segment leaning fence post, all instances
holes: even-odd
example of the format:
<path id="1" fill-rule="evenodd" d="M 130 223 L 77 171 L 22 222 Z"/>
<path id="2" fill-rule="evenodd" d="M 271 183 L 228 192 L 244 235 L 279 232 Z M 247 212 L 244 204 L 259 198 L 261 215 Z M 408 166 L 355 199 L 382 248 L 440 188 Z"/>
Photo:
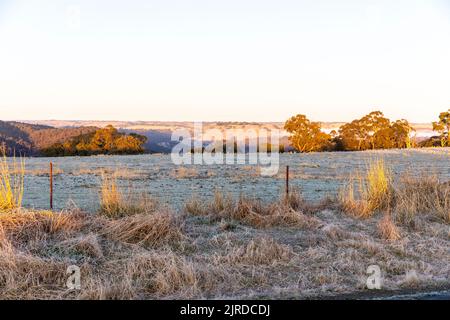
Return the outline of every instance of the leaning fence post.
<path id="1" fill-rule="evenodd" d="M 54 163 L 50 162 L 50 194 L 50 209 L 53 210 L 53 164 Z"/>

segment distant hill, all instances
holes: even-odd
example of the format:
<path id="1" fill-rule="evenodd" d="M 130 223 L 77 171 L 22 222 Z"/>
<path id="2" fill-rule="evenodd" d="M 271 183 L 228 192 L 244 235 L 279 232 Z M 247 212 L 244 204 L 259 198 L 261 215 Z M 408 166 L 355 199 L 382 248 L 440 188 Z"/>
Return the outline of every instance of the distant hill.
<path id="1" fill-rule="evenodd" d="M 15 155 L 32 156 L 40 155 L 40 151 L 58 143 L 63 143 L 78 136 L 94 132 L 99 128 L 80 126 L 81 127 L 60 128 L 56 128 L 46 125 L 31 124 L 18 122 L 10 122 L 0 121 L 0 146 L 5 148 L 8 155 L 17 154 Z"/>
<path id="2" fill-rule="evenodd" d="M 100 121 L 54 120 L 47 120 L 45 121 L 25 121 L 26 123 L 62 128 L 74 128 L 86 126 L 89 127 L 104 127 L 108 125 L 112 125 L 124 132 L 135 132 L 147 137 L 148 139 L 144 146 L 147 152 L 156 153 L 170 153 L 173 146 L 177 143 L 171 141 L 171 135 L 174 130 L 180 129 L 193 130 L 193 122 L 161 121 Z M 288 151 L 290 148 L 288 138 L 288 133 L 283 130 L 284 123 L 278 122 L 203 122 L 204 130 L 213 128 L 222 130 L 231 129 L 259 129 L 263 128 L 270 129 L 277 129 L 281 131 L 281 143 Z M 432 125 L 431 124 L 411 124 L 416 129 L 417 139 L 419 142 L 437 134 L 432 131 Z M 324 122 L 322 125 L 324 131 L 329 132 L 333 130 L 338 130 L 340 126 L 344 124 L 339 122 Z"/>
<path id="3" fill-rule="evenodd" d="M 119 129 L 147 131 L 162 133 L 172 132 L 173 130 L 180 129 L 192 129 L 193 125 L 193 122 L 161 121 L 99 121 L 93 120 L 89 121 L 85 120 L 44 120 L 40 121 L 22 121 L 26 123 L 49 126 L 59 128 L 84 127 L 96 127 L 100 128 L 108 125 L 112 125 Z M 284 122 L 203 122 L 204 129 L 214 128 L 219 129 L 240 128 L 244 129 L 257 128 L 274 128 L 283 130 Z M 433 136 L 431 123 L 413 123 L 412 125 L 416 130 L 419 136 Z M 336 130 L 345 123 L 343 122 L 322 122 L 322 128 L 327 131 Z"/>
<path id="4" fill-rule="evenodd" d="M 172 132 L 179 129 L 189 130 L 193 130 L 193 122 L 175 122 L 169 121 L 165 122 L 157 121 L 136 121 L 132 122 L 124 121 L 71 121 L 47 120 L 45 121 L 24 121 L 30 124 L 34 124 L 43 125 L 61 128 L 71 128 L 83 126 L 100 127 L 100 128 L 112 125 L 124 132 L 129 133 L 134 132 L 147 137 L 148 141 L 144 145 L 146 152 L 153 153 L 170 153 L 173 147 L 177 142 L 171 141 Z M 275 122 L 269 123 L 243 122 L 204 122 L 203 127 L 205 130 L 214 128 L 223 130 L 230 129 L 259 129 L 263 128 L 270 129 L 282 129 L 284 124 Z M 288 145 L 287 134 L 283 134 L 282 143 L 287 146 Z"/>

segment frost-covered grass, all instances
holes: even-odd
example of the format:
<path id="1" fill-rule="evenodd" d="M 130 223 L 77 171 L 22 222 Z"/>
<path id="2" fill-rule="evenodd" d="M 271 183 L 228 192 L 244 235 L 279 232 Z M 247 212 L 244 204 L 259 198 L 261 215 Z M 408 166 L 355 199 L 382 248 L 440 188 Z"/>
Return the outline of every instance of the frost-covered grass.
<path id="1" fill-rule="evenodd" d="M 449 287 L 450 262 L 450 238 L 448 222 L 432 212 L 423 212 L 414 216 L 414 224 L 406 223 L 393 213 L 379 212 L 363 219 L 343 213 L 336 204 L 331 201 L 315 204 L 297 200 L 289 203 L 282 199 L 270 204 L 244 198 L 236 202 L 218 193 L 211 199 L 201 199 L 205 210 L 176 212 L 164 207 L 129 215 L 106 216 L 74 210 L 56 213 L 50 212 L 22 210 L 0 214 L 0 299 L 112 299 L 265 298 L 312 298 L 338 296 L 345 294 L 363 295 L 370 293 L 365 287 L 369 265 L 379 265 L 383 274 L 383 288 L 388 291 L 411 289 L 416 291 L 433 288 Z M 81 268 L 82 290 L 72 292 L 66 288 L 67 266 L 76 265 Z"/>
<path id="2" fill-rule="evenodd" d="M 171 185 L 190 199 L 177 209 L 145 196 L 129 186 L 134 180 L 125 185 L 118 182 L 124 174 L 113 175 L 112 165 L 104 174 L 103 183 L 88 188 L 102 208 L 73 209 L 56 212 L 22 209 L 0 210 L 0 299 L 170 299 L 211 298 L 258 299 L 335 297 L 349 294 L 357 298 L 372 293 L 366 289 L 367 267 L 377 265 L 382 269 L 384 291 L 437 289 L 450 287 L 450 185 L 448 177 L 427 171 L 398 175 L 400 164 L 414 168 L 413 155 L 425 163 L 429 153 L 422 158 L 414 153 L 399 154 L 368 166 L 373 153 L 362 153 L 368 155 L 356 164 L 351 162 L 351 154 L 325 154 L 300 157 L 299 163 L 311 162 L 316 165 L 303 165 L 294 170 L 291 192 L 288 198 L 279 188 L 275 197 L 266 195 L 270 182 L 281 180 L 278 176 L 267 180 L 256 178 L 253 169 L 230 171 L 214 168 L 216 174 L 208 178 L 205 169 L 197 168 L 202 180 L 196 181 L 193 174 L 179 174 L 176 179 L 170 169 L 164 187 L 166 192 Z M 323 171 L 326 176 L 347 167 L 341 184 L 345 186 L 349 176 L 358 172 L 362 178 L 356 181 L 362 185 L 350 196 L 339 198 L 333 194 L 321 201 L 307 200 L 295 182 L 303 170 Z M 207 186 L 209 179 L 218 179 L 221 173 L 223 182 L 238 173 L 244 174 L 246 186 L 253 184 L 255 192 L 241 192 L 240 196 L 216 187 L 213 192 L 203 193 L 187 188 L 182 181 L 197 182 Z M 73 265 L 81 267 L 81 291 L 71 291 L 66 288 L 67 268 Z M 364 204 L 350 206 L 341 199 Z M 68 168 L 63 171 L 56 179 L 64 179 Z M 147 171 L 146 179 L 158 178 Z M 137 166 L 143 158 L 128 158 L 135 159 Z M 161 168 L 153 168 L 160 175 Z"/>
<path id="3" fill-rule="evenodd" d="M 260 173 L 260 167 L 256 165 L 176 166 L 171 162 L 170 155 L 104 156 L 82 158 L 73 157 L 49 159 L 45 158 L 31 158 L 27 160 L 24 206 L 44 209 L 48 209 L 48 173 L 49 161 L 54 162 L 55 174 L 55 185 L 54 206 L 59 209 L 64 209 L 68 202 L 75 202 L 78 207 L 88 211 L 99 210 L 98 191 L 103 175 L 115 174 L 119 187 L 126 189 L 132 184 L 137 193 L 147 192 L 175 209 L 181 209 L 194 192 L 203 197 L 213 197 L 218 186 L 225 193 L 230 194 L 237 200 L 241 194 L 271 202 L 278 201 L 280 190 L 284 189 L 285 169 L 286 165 L 290 166 L 291 187 L 301 189 L 306 200 L 318 201 L 327 196 L 336 196 L 339 191 L 356 172 L 365 170 L 371 159 L 382 159 L 390 168 L 395 179 L 406 174 L 416 177 L 424 173 L 437 176 L 442 180 L 450 180 L 448 165 L 450 158 L 450 149 L 419 149 L 415 150 L 398 150 L 334 153 L 294 154 L 280 154 L 280 172 L 273 177 L 263 177 Z"/>

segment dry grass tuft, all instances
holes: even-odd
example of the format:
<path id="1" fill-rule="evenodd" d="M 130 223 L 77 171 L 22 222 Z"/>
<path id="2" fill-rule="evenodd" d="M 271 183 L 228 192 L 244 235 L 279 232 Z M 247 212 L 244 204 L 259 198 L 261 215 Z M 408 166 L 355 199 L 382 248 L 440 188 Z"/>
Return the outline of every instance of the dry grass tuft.
<path id="1" fill-rule="evenodd" d="M 121 219 L 106 221 L 105 227 L 103 229 L 102 233 L 112 239 L 126 243 L 143 245 L 147 247 L 154 247 L 165 244 L 170 244 L 178 241 L 183 238 L 180 225 L 173 214 L 169 212 L 157 212 L 150 214 L 141 214 L 125 217 Z"/>
<path id="2" fill-rule="evenodd" d="M 147 195 L 142 194 L 137 196 L 130 190 L 125 194 L 118 186 L 116 177 L 104 175 L 102 178 L 102 182 L 100 194 L 100 214 L 112 218 L 119 218 L 131 215 L 137 214 L 154 212 L 157 209 L 158 205 L 157 201 Z"/>
<path id="3" fill-rule="evenodd" d="M 389 241 L 396 241 L 402 238 L 399 230 L 398 228 L 392 220 L 390 215 L 388 212 L 381 220 L 378 225 L 378 230 L 382 238 Z"/>
<path id="4" fill-rule="evenodd" d="M 369 164 L 366 180 L 367 180 L 366 187 L 364 190 L 364 197 L 368 203 L 369 210 L 373 212 L 380 209 L 383 209 L 389 206 L 390 201 L 391 197 L 391 191 L 392 175 L 389 169 L 385 165 L 384 160 L 377 160 Z"/>
<path id="5" fill-rule="evenodd" d="M 224 219 L 238 221 L 257 228 L 266 228 L 280 226 L 298 228 L 313 228 L 318 226 L 318 221 L 314 218 L 304 214 L 300 211 L 297 211 L 293 208 L 300 208 L 300 204 L 303 203 L 300 196 L 293 193 L 291 198 L 287 199 L 282 197 L 279 202 L 267 205 L 258 200 L 246 198 L 242 196 L 235 202 L 231 196 L 221 194 L 217 190 L 214 197 L 210 202 L 202 200 L 195 196 L 185 205 L 185 212 L 195 216 L 209 216 L 221 221 Z"/>
<path id="6" fill-rule="evenodd" d="M 140 289 L 133 287 L 132 283 L 129 278 L 124 277 L 118 278 L 112 280 L 108 279 L 104 276 L 93 276 L 95 277 L 88 278 L 86 282 L 83 286 L 83 290 L 79 294 L 78 298 L 82 300 L 125 300 L 138 299 L 139 297 L 137 291 Z"/>
<path id="7" fill-rule="evenodd" d="M 338 226 L 333 224 L 328 224 L 323 227 L 322 230 L 327 236 L 333 240 L 342 240 L 348 237 L 348 233 Z"/>
<path id="8" fill-rule="evenodd" d="M 441 183 L 437 177 L 429 176 L 412 177 L 408 176 L 403 177 L 398 183 L 394 183 L 390 172 L 385 166 L 383 161 L 379 160 L 370 164 L 364 178 L 360 176 L 357 180 L 356 186 L 358 191 L 355 193 L 355 184 L 351 181 L 341 190 L 339 199 L 343 211 L 355 217 L 362 218 L 369 218 L 376 212 L 391 210 L 396 221 L 405 225 L 414 226 L 417 215 L 432 215 L 450 224 L 450 183 Z"/>
<path id="9" fill-rule="evenodd" d="M 172 171 L 171 176 L 175 179 L 186 179 L 198 177 L 199 175 L 198 171 L 194 168 L 178 167 Z"/>
<path id="10" fill-rule="evenodd" d="M 277 243 L 274 239 L 268 238 L 258 238 L 253 240 L 252 240 L 246 245 L 238 247 L 233 249 L 224 256 L 220 256 L 216 260 L 220 263 L 254 265 L 273 265 L 279 263 L 289 263 L 294 255 L 292 249 L 288 246 Z"/>
<path id="11" fill-rule="evenodd" d="M 185 212 L 194 216 L 203 216 L 208 214 L 207 210 L 205 207 L 204 203 L 200 198 L 195 195 L 194 195 L 185 203 L 184 208 Z"/>
<path id="12" fill-rule="evenodd" d="M 356 181 L 358 197 L 355 193 L 355 187 L 353 182 L 349 182 L 340 192 L 340 199 L 341 205 L 344 211 L 358 218 L 369 218 L 376 212 L 388 208 L 391 202 L 392 196 L 392 175 L 389 169 L 387 169 L 383 160 L 372 160 L 368 166 L 364 177 L 359 175 Z"/>
<path id="13" fill-rule="evenodd" d="M 134 253 L 124 261 L 115 261 L 107 266 L 110 277 L 104 278 L 90 277 L 85 289 L 81 293 L 81 299 L 140 299 L 148 297 L 161 298 L 185 299 L 202 297 L 206 293 L 212 291 L 221 282 L 231 286 L 230 278 L 222 269 L 212 266 L 208 268 L 174 252 L 168 249 Z M 224 281 L 225 277 L 229 282 Z"/>
<path id="14" fill-rule="evenodd" d="M 114 168 L 90 168 L 82 167 L 78 169 L 71 172 L 70 173 L 75 176 L 79 176 L 86 175 L 92 176 L 93 175 L 102 177 L 107 176 L 113 176 L 117 179 L 126 179 L 131 180 L 140 179 L 144 176 L 142 172 L 124 167 L 118 168 L 112 169 Z"/>
<path id="15" fill-rule="evenodd" d="M 69 251 L 86 257 L 99 259 L 104 257 L 103 251 L 98 239 L 98 236 L 92 233 L 86 235 L 82 235 L 76 238 L 65 241 L 61 243 L 60 247 Z"/>
<path id="16" fill-rule="evenodd" d="M 276 205 L 266 207 L 262 204 L 260 202 L 244 198 L 240 198 L 234 210 L 229 213 L 229 217 L 233 219 L 250 225 L 259 228 L 265 228 L 273 226 L 305 227 L 308 224 L 306 216 L 299 212 L 296 212 L 290 208 L 282 206 Z"/>
<path id="17" fill-rule="evenodd" d="M 405 275 L 404 277 L 405 278 L 401 280 L 400 284 L 402 287 L 409 288 L 417 288 L 420 284 L 421 280 L 416 271 L 414 270 L 408 270 Z"/>
<path id="18" fill-rule="evenodd" d="M 24 171 L 25 176 L 32 176 L 45 177 L 49 177 L 49 168 L 47 167 L 43 168 L 28 169 Z M 61 168 L 60 168 L 55 165 L 53 166 L 53 170 L 52 172 L 53 176 L 57 176 L 65 173 L 64 172 Z M 20 169 L 19 169 L 14 173 L 20 173 Z"/>
<path id="19" fill-rule="evenodd" d="M 4 232 L 9 234 L 14 239 L 20 241 L 38 240 L 50 236 L 66 236 L 80 230 L 84 224 L 85 215 L 81 213 L 75 213 L 71 214 L 67 213 L 55 213 L 48 211 L 32 212 L 34 211 L 16 211 L 11 213 L 0 213 L 0 225 Z"/>
<path id="20" fill-rule="evenodd" d="M 193 263 L 189 262 L 185 259 L 176 255 L 172 251 L 160 253 L 154 253 L 147 257 L 145 256 L 137 260 L 132 268 L 135 276 L 148 274 L 149 270 L 153 273 L 150 283 L 144 284 L 146 287 L 146 291 L 160 295 L 168 295 L 179 291 L 184 296 L 192 296 L 199 291 L 199 279 Z"/>
<path id="21" fill-rule="evenodd" d="M 233 206 L 233 200 L 230 194 L 224 194 L 218 190 L 216 190 L 214 194 L 214 196 L 213 200 L 209 205 L 207 210 L 215 214 L 220 214 L 232 210 Z"/>
<path id="22" fill-rule="evenodd" d="M 305 202 L 302 196 L 300 191 L 297 189 L 293 188 L 291 189 L 288 195 L 284 195 L 282 200 L 284 200 L 287 206 L 288 206 L 294 210 L 298 211 L 305 207 Z"/>
<path id="23" fill-rule="evenodd" d="M 24 189 L 24 184 L 25 164 L 23 159 L 21 159 L 18 162 L 14 156 L 12 162 L 12 166 L 8 161 L 4 153 L 0 163 L 0 210 L 12 210 L 17 209 L 21 207 Z"/>
<path id="24" fill-rule="evenodd" d="M 394 210 L 398 221 L 408 225 L 414 225 L 417 215 L 432 214 L 450 224 L 450 184 L 441 183 L 436 177 L 425 177 L 413 178 L 408 176 L 403 178 L 400 184 L 396 189 Z"/>
<path id="25" fill-rule="evenodd" d="M 297 228 L 313 228 L 318 227 L 319 223 L 315 218 L 307 216 L 301 212 L 296 211 L 291 208 L 286 206 L 282 203 L 277 203 L 265 206 L 261 202 L 249 199 L 241 198 L 233 211 L 229 213 L 229 217 L 233 219 L 250 225 L 257 228 L 266 228 L 278 226 Z"/>
<path id="26" fill-rule="evenodd" d="M 144 292 L 153 296 L 160 297 L 186 298 L 201 297 L 203 293 L 208 292 L 214 289 L 218 282 L 226 278 L 231 279 L 220 268 L 214 267 L 205 267 L 177 254 L 170 250 L 166 250 L 160 251 L 154 251 L 150 253 L 140 254 L 132 258 L 131 263 L 127 264 L 125 275 L 125 279 L 130 279 L 126 281 L 140 292 Z M 231 285 L 230 281 L 227 285 Z"/>
<path id="27" fill-rule="evenodd" d="M 214 194 L 214 197 L 211 202 L 207 203 L 198 197 L 199 196 L 194 195 L 186 202 L 184 208 L 186 212 L 192 215 L 197 216 L 204 216 L 209 214 L 220 215 L 225 212 L 233 211 L 233 200 L 231 196 L 227 194 L 224 194 L 217 189 Z"/>
<path id="28" fill-rule="evenodd" d="M 9 299 L 36 299 L 37 296 L 41 296 L 42 298 L 55 296 L 55 291 L 63 287 L 66 280 L 66 270 L 68 265 L 63 262 L 58 262 L 52 259 L 45 259 L 15 251 L 12 247 L 0 249 L 0 284 L 1 290 L 0 297 L 6 297 Z"/>

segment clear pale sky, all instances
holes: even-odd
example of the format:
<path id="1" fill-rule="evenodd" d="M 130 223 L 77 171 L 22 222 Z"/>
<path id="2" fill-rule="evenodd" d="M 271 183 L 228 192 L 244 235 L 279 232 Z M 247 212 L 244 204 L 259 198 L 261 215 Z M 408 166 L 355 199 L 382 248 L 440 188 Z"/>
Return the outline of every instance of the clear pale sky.
<path id="1" fill-rule="evenodd" d="M 441 112 L 450 108 L 450 0 L 271 0 L 130 0 L 126 1 L 86 0 L 0 0 L 0 120 L 78 119 L 113 120 L 212 120 L 283 121 L 293 114 L 304 113 L 317 121 L 347 121 L 379 108 L 392 118 L 406 118 L 414 122 L 430 122 Z"/>

